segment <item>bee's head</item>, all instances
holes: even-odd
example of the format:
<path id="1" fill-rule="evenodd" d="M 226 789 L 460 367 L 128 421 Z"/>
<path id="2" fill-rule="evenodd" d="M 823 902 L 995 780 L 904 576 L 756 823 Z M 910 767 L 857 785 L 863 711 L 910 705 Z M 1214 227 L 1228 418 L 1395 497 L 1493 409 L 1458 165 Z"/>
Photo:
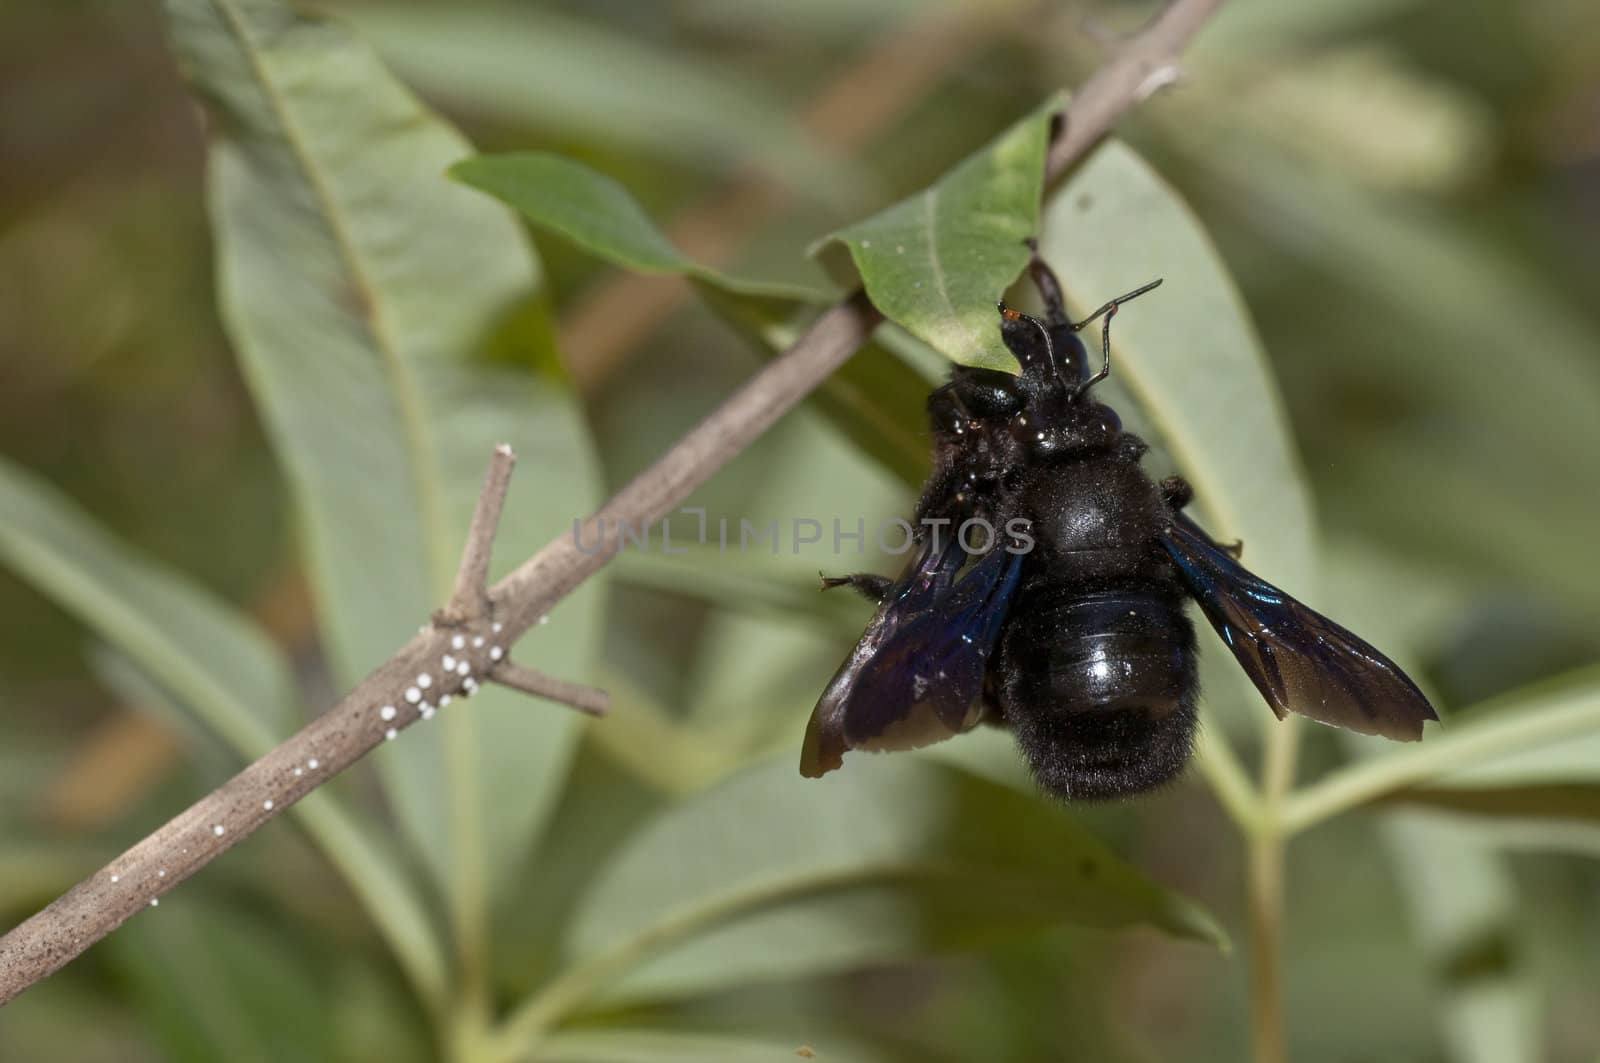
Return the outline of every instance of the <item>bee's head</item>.
<path id="1" fill-rule="evenodd" d="M 1113 409 L 1090 399 L 1088 388 L 1094 381 L 1088 373 L 1086 349 L 1068 324 L 1051 327 L 1035 318 L 1000 305 L 1002 337 L 1022 365 L 1021 389 L 1025 397 L 1024 405 L 1010 420 L 1010 433 L 1021 450 L 1037 461 L 1068 460 L 1111 448 L 1121 431 L 1121 421 Z"/>
<path id="2" fill-rule="evenodd" d="M 1021 378 L 1029 391 L 1038 394 L 1076 388 L 1089 378 L 1087 351 L 1068 323 L 1051 327 L 1034 317 L 1009 308 L 1002 302 L 997 304 L 1001 317 L 1002 340 L 1018 361 L 1022 368 Z"/>
<path id="3" fill-rule="evenodd" d="M 1022 365 L 1022 379 L 1030 391 L 1043 396 L 1064 392 L 1070 404 L 1084 402 L 1090 389 L 1109 375 L 1111 367 L 1110 323 L 1124 304 L 1160 286 L 1163 282 L 1159 278 L 1106 303 L 1081 321 L 1072 323 L 1066 316 L 1051 278 L 1050 323 L 1008 308 L 1002 300 L 996 304 L 1001 317 L 1002 339 Z M 1102 320 L 1101 338 L 1103 358 L 1101 368 L 1090 375 L 1085 348 L 1075 334 L 1096 320 Z"/>

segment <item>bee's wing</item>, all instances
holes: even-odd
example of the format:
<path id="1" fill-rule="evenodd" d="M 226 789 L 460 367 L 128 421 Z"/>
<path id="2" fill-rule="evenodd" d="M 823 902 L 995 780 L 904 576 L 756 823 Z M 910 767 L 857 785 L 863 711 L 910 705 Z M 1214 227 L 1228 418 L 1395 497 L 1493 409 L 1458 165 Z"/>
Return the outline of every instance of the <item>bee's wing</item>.
<path id="1" fill-rule="evenodd" d="M 844 752 L 851 749 L 883 750 L 916 748 L 962 732 L 978 723 L 985 670 L 1019 579 L 1021 556 L 997 549 L 973 565 L 969 573 L 953 584 L 926 574 L 951 572 L 949 556 L 919 562 L 892 590 L 854 649 L 819 699 L 808 725 L 801 761 L 801 774 L 815 778 L 841 765 Z"/>
<path id="2" fill-rule="evenodd" d="M 1193 523 L 1180 515 L 1162 539 L 1190 593 L 1280 720 L 1289 711 L 1335 726 L 1407 742 L 1421 739 L 1424 721 L 1438 719 L 1427 699 L 1397 665 L 1360 638 L 1246 570 Z"/>

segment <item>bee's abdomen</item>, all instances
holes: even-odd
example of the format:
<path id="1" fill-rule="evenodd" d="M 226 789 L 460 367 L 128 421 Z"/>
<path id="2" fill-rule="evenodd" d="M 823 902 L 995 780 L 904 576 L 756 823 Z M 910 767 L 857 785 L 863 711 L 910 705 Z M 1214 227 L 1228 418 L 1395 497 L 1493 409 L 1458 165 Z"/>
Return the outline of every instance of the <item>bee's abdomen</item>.
<path id="1" fill-rule="evenodd" d="M 1197 681 L 1195 635 L 1176 590 L 1140 584 L 1123 588 L 1076 591 L 1069 587 L 1035 587 L 1015 606 L 999 651 L 996 677 L 1000 704 L 1042 786 L 1070 797 L 1104 797 L 1133 793 L 1162 783 L 1180 771 L 1191 749 Z"/>
<path id="2" fill-rule="evenodd" d="M 1032 594 L 1015 609 L 1001 651 L 1009 699 L 1050 703 L 1054 712 L 1076 714 L 1139 708 L 1159 717 L 1177 710 L 1195 684 L 1194 631 L 1178 600 L 1159 590 L 1141 588 L 1073 594 Z"/>

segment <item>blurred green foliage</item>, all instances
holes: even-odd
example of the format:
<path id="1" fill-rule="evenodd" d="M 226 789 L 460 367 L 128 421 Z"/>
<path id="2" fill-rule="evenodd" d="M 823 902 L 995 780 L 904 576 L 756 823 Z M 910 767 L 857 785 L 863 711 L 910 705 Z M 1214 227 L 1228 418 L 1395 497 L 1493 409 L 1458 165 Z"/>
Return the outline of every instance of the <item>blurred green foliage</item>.
<path id="1" fill-rule="evenodd" d="M 218 782 L 398 643 L 441 594 L 489 438 L 516 437 L 523 457 L 502 564 L 511 563 L 645 465 L 790 335 L 804 304 L 741 301 L 708 279 L 632 327 L 622 318 L 677 282 L 660 278 L 613 303 L 622 252 L 535 234 L 531 252 L 485 199 L 441 177 L 467 148 L 342 36 L 283 37 L 270 4 L 22 3 L 0 14 L 0 923 L 15 923 Z M 793 777 L 804 714 L 865 616 L 809 590 L 824 553 L 800 556 L 626 555 L 518 652 L 617 695 L 614 718 L 583 729 L 546 705 L 476 703 L 466 750 L 415 730 L 187 883 L 172 898 L 0 1013 L 0 1059 L 487 1059 L 464 996 L 500 1015 L 560 1017 L 540 1060 L 778 1059 L 809 1043 L 823 1060 L 1239 1060 L 1248 1052 L 1245 958 L 1150 934 L 1093 929 L 1132 919 L 1203 937 L 1207 908 L 1242 942 L 1240 843 L 1200 773 L 1137 804 L 1054 810 L 1030 795 L 1003 735 L 974 735 L 917 759 L 852 762 L 821 785 Z M 1599 649 L 1600 416 L 1600 12 L 1588 1 L 1233 0 L 1196 43 L 1180 86 L 1146 103 L 1101 153 L 1045 209 L 1040 232 L 1080 306 L 1162 273 L 1168 286 L 1118 320 L 1121 406 L 1200 487 L 1205 515 L 1243 534 L 1255 566 L 1395 652 L 1457 718 L 1420 750 L 1489 722 L 1588 717 Z M 653 3 L 327 3 L 478 150 L 555 152 L 615 179 L 690 257 L 726 276 L 827 290 L 808 245 L 930 184 L 1088 70 L 1150 4 L 677 1 Z M 1290 847 L 1285 961 L 1293 1060 L 1593 1061 L 1600 1052 L 1599 757 L 1591 730 L 1427 779 L 1391 806 L 1322 824 Z M 787 419 L 692 498 L 713 516 L 885 518 L 907 510 L 916 470 L 901 436 L 940 357 L 892 330 L 824 395 Z M 293 112 L 324 123 L 297 157 L 260 132 L 234 59 L 197 53 L 196 27 L 227 7 L 257 14 Z M 1306 795 L 1377 770 L 1392 750 L 1303 727 Z M 1262 708 L 1224 669 L 1208 676 L 1213 726 L 1253 762 Z M 1124 885 L 1078 896 L 1067 870 L 1092 850 Z M 411 168 L 441 175 L 428 200 L 373 207 Z M 969 876 L 932 887 L 907 872 L 932 857 Z M 665 924 L 688 946 L 645 956 L 638 935 Z M 398 328 L 344 332 L 351 305 Z M 995 865 L 1017 873 L 987 911 Z M 318 109 L 352 85 L 364 108 Z M 462 815 L 479 826 L 479 849 L 461 848 Z M 213 109 L 203 118 L 176 58 Z M 360 382 L 340 369 L 390 365 Z"/>

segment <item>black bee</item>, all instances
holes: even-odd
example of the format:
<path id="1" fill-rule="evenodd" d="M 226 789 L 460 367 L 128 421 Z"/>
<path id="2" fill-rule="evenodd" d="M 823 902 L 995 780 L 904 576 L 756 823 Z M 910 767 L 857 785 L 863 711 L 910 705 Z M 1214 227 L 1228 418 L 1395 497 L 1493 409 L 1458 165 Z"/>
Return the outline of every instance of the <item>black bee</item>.
<path id="1" fill-rule="evenodd" d="M 880 604 L 860 640 L 824 691 L 810 719 L 801 760 L 801 774 L 814 778 L 840 766 L 847 749 L 898 750 L 929 744 L 989 721 L 1010 727 L 1042 788 L 1067 798 L 1106 798 L 1146 791 L 1175 777 L 1191 754 L 1198 687 L 1195 635 L 1184 606 L 1193 597 L 1280 719 L 1289 711 L 1362 733 L 1417 741 L 1424 721 L 1438 719 L 1424 695 L 1393 662 L 1347 630 L 1247 571 L 1236 560 L 1241 547 L 1218 544 L 1182 512 L 1193 491 L 1180 477 L 1154 482 L 1138 464 L 1148 446 L 1090 393 L 1110 372 L 1109 322 L 1123 304 L 1159 285 L 1158 281 L 1113 300 L 1079 323 L 1068 320 L 1053 272 L 1035 255 L 1029 269 L 1047 312 L 1044 322 L 999 305 L 1002 338 L 1022 366 L 1021 375 L 961 366 L 928 399 L 935 462 L 916 511 L 918 530 L 909 564 L 896 580 L 865 573 L 823 581 L 825 587 L 850 585 Z M 1102 318 L 1102 365 L 1092 376 L 1079 330 Z"/>

